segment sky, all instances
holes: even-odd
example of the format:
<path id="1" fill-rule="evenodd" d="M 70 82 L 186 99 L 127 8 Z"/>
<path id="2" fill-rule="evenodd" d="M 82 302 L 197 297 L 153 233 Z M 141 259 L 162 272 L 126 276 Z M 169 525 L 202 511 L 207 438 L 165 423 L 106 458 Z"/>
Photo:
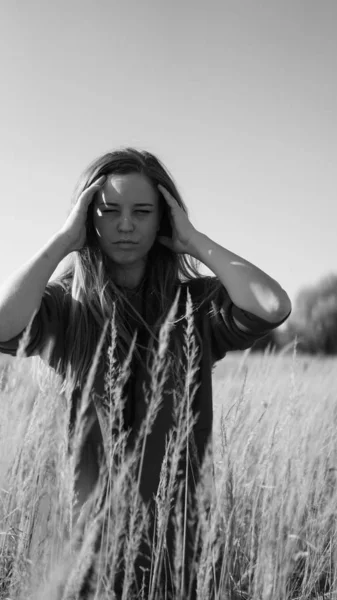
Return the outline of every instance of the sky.
<path id="1" fill-rule="evenodd" d="M 55 2 L 2 0 L 0 12 L 0 171 L 1 175 L 0 218 L 0 284 L 39 250 L 61 228 L 69 213 L 71 194 L 83 170 L 95 157 L 122 146 L 133 146 L 155 152 L 173 176 L 187 206 L 192 225 L 219 244 L 258 266 L 281 284 L 293 301 L 301 288 L 316 283 L 327 274 L 337 273 L 336 198 L 337 160 L 337 2 L 304 0 L 207 0 L 131 0 L 59 0 Z"/>

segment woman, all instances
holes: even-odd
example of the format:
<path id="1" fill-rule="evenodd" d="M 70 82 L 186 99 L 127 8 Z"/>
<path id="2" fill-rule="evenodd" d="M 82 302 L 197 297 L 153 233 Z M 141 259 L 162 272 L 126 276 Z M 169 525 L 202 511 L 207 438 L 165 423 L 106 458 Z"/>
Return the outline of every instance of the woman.
<path id="1" fill-rule="evenodd" d="M 28 356 L 39 354 L 62 376 L 65 385 L 72 393 L 71 425 L 75 424 L 84 385 L 105 324 L 114 316 L 117 332 L 117 353 L 119 365 L 126 359 L 135 331 L 137 335 L 130 370 L 131 374 L 124 390 L 126 400 L 123 413 L 124 428 L 130 435 L 128 443 L 132 448 L 147 412 L 143 383 L 149 383 L 150 357 L 158 342 L 160 329 L 175 299 L 179 298 L 177 319 L 171 333 L 171 344 L 168 350 L 175 362 L 164 384 L 164 401 L 161 406 L 146 441 L 144 458 L 139 476 L 139 490 L 143 501 L 151 510 L 153 525 L 155 517 L 154 498 L 157 492 L 166 443 L 173 422 L 172 398 L 179 382 L 179 365 L 182 361 L 183 328 L 181 324 L 188 292 L 192 300 L 194 323 L 198 347 L 197 389 L 191 406 L 196 419 L 193 431 L 194 453 L 189 465 L 188 479 L 190 491 L 194 490 L 212 432 L 212 368 L 228 351 L 249 348 L 258 339 L 287 319 L 291 311 L 291 303 L 286 293 L 277 282 L 251 263 L 220 246 L 192 225 L 185 205 L 170 175 L 157 158 L 148 152 L 128 148 L 107 153 L 93 161 L 83 173 L 74 192 L 72 209 L 64 225 L 45 246 L 7 281 L 0 290 L 0 351 L 14 355 L 24 331 L 34 315 L 26 351 Z M 85 502 L 98 481 L 98 456 L 100 451 L 107 453 L 109 433 L 100 401 L 106 391 L 104 374 L 107 368 L 107 348 L 111 341 L 108 333 L 91 389 L 93 399 L 87 410 L 91 427 L 82 450 L 77 487 L 79 507 Z M 68 269 L 53 282 L 48 281 L 60 261 L 71 254 L 71 263 Z M 149 566 L 145 550 L 135 567 L 138 592 L 144 567 Z M 214 273 L 213 277 L 201 276 L 197 269 L 201 261 Z M 169 559 L 174 543 L 171 528 L 167 544 Z M 186 582 L 188 579 L 190 553 L 186 550 Z M 165 586 L 172 585 L 165 569 Z"/>

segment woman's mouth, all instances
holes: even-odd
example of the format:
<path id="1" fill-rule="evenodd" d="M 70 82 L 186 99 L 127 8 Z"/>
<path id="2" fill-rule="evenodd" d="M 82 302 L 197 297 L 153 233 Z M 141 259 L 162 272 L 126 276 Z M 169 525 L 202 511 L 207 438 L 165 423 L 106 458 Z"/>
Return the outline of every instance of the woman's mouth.
<path id="1" fill-rule="evenodd" d="M 117 242 L 114 244 L 122 248 L 132 248 L 137 244 L 133 242 Z"/>

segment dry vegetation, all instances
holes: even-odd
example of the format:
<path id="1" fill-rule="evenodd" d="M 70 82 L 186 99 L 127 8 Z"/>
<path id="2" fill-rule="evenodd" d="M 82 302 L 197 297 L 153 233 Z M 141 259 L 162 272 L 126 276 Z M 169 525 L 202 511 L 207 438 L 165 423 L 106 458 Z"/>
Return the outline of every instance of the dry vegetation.
<path id="1" fill-rule="evenodd" d="M 211 575 L 216 565 L 217 585 L 214 598 L 280 599 L 337 598 L 336 509 L 337 425 L 337 361 L 300 357 L 295 352 L 291 355 L 252 355 L 248 352 L 228 355 L 214 370 L 214 437 L 215 487 L 210 484 L 208 467 L 198 492 L 198 505 L 202 551 L 195 568 L 198 574 L 198 600 L 211 598 Z M 110 471 L 102 473 L 102 481 L 108 485 L 107 502 L 100 507 L 88 505 L 76 526 L 74 521 L 73 498 L 75 461 L 69 459 L 67 431 L 68 403 L 58 393 L 58 381 L 52 372 L 31 370 L 31 359 L 9 360 L 4 356 L 1 376 L 0 471 L 0 600 L 76 599 L 91 565 L 92 599 L 107 600 L 113 597 L 112 583 L 122 551 L 125 561 L 124 599 L 132 598 L 132 563 L 147 519 L 137 493 L 137 481 L 132 481 L 133 461 L 123 454 L 123 436 L 117 437 L 111 447 Z M 176 406 L 176 424 L 164 463 L 157 505 L 159 518 L 154 549 L 149 599 L 160 600 L 156 586 L 170 501 L 173 494 L 178 450 L 185 451 L 190 421 Z M 188 598 L 188 592 L 183 593 L 182 547 L 185 529 L 177 512 L 178 541 L 175 554 L 175 598 Z M 108 392 L 113 400 L 107 417 L 118 423 L 114 393 L 118 395 L 118 375 L 111 355 L 110 384 Z M 153 379 L 152 418 L 160 405 L 160 366 L 166 341 L 163 336 L 163 350 Z M 193 368 L 193 336 L 187 330 L 189 365 Z M 79 420 L 73 456 L 78 452 L 83 426 Z M 98 551 L 96 541 L 103 522 L 103 541 Z M 123 460 L 116 470 L 112 456 L 117 453 Z M 186 392 L 185 408 L 192 396 Z M 151 428 L 151 414 L 146 426 Z M 142 452 L 141 440 L 137 454 Z"/>

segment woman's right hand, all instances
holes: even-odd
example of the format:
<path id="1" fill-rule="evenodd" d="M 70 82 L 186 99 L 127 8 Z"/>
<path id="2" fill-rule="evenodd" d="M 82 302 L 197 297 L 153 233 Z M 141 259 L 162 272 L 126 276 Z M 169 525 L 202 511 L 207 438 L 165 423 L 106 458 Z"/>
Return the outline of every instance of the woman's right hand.
<path id="1" fill-rule="evenodd" d="M 91 185 L 82 192 L 70 213 L 65 223 L 61 229 L 60 233 L 66 242 L 69 252 L 79 250 L 84 246 L 86 239 L 86 225 L 88 208 L 93 199 L 94 194 L 103 186 L 106 180 L 106 176 L 104 175 L 97 179 L 95 183 Z"/>

